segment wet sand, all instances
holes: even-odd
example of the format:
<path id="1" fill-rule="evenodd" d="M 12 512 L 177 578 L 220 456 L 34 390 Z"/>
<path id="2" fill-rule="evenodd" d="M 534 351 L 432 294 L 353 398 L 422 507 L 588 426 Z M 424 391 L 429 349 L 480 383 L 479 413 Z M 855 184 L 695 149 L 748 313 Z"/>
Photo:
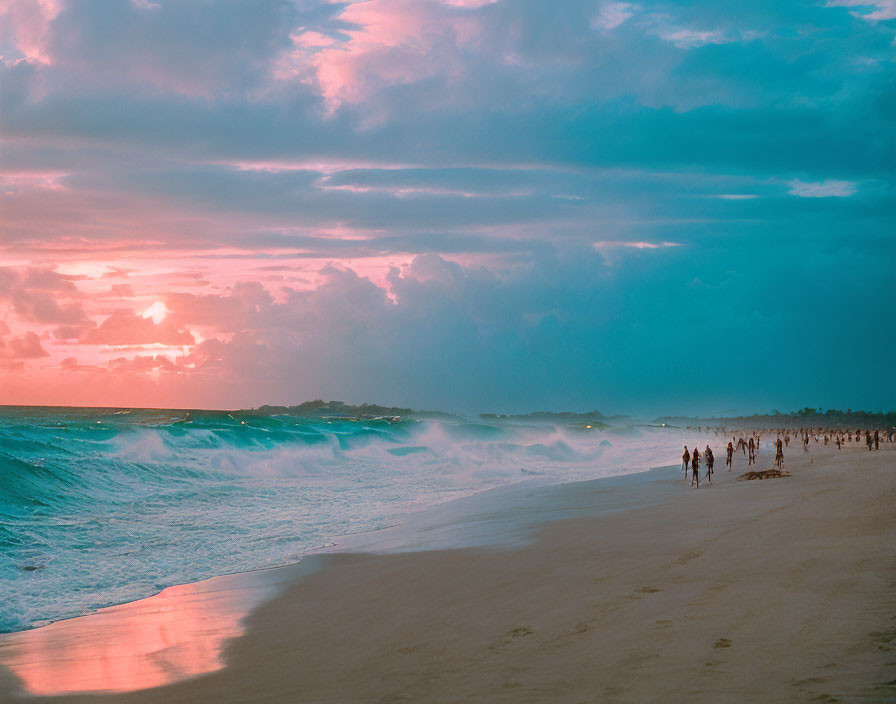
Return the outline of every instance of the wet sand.
<path id="1" fill-rule="evenodd" d="M 503 548 L 472 547 L 383 554 L 337 553 L 314 558 L 319 569 L 293 578 L 243 620 L 241 635 L 229 641 L 220 657 L 223 669 L 172 684 L 128 693 L 37 698 L 22 692 L 22 681 L 9 671 L 0 670 L 0 701 L 133 702 L 541 702 L 896 701 L 896 447 L 887 444 L 877 453 L 853 446 L 841 452 L 818 444 L 807 457 L 799 447 L 785 453 L 791 477 L 750 482 L 736 481 L 747 462 L 738 457 L 732 474 L 717 470 L 715 484 L 692 491 L 676 470 L 667 470 L 651 488 L 648 505 L 617 511 L 589 511 L 588 506 L 607 502 L 607 487 L 599 481 L 535 493 L 540 511 L 518 510 L 532 517 L 526 529 L 535 540 L 511 541 Z M 33 651 L 51 678 L 59 649 Z M 10 644 L 0 640 L 0 662 L 10 662 Z M 757 468 L 770 468 L 772 455 L 762 454 Z M 92 637 L 89 625 L 82 625 L 85 642 Z M 488 522 L 488 512 L 480 508 L 479 523 Z M 90 616 L 70 623 L 90 624 Z"/>

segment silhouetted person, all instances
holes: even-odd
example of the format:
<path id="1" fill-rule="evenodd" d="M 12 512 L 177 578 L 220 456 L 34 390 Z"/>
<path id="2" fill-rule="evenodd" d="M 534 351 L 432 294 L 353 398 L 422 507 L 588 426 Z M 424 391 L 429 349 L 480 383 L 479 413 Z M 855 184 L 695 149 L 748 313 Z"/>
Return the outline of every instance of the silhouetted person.
<path id="1" fill-rule="evenodd" d="M 783 444 L 779 437 L 776 441 L 776 452 L 775 459 L 774 463 L 776 468 L 783 470 Z"/>
<path id="2" fill-rule="evenodd" d="M 732 459 L 734 450 L 733 446 L 730 441 L 727 446 L 727 451 L 726 464 L 730 473 L 732 466 Z"/>
<path id="3" fill-rule="evenodd" d="M 689 466 L 690 460 L 690 454 L 686 445 L 684 447 L 684 451 L 682 455 L 682 468 L 684 472 L 686 478 Z"/>
<path id="4" fill-rule="evenodd" d="M 754 437 L 750 437 L 748 445 L 749 453 L 748 466 L 755 463 L 755 446 L 753 438 Z"/>
<path id="5" fill-rule="evenodd" d="M 707 467 L 707 478 L 711 483 L 711 476 L 713 472 L 714 460 L 714 456 L 710 447 L 707 444 L 704 455 Z"/>
<path id="6" fill-rule="evenodd" d="M 875 450 L 879 450 L 879 441 L 880 443 L 879 434 L 879 430 L 875 430 L 874 433 L 874 442 Z"/>
<path id="7" fill-rule="evenodd" d="M 696 446 L 691 457 L 692 477 L 692 487 L 696 483 L 697 488 L 699 488 L 699 452 Z"/>

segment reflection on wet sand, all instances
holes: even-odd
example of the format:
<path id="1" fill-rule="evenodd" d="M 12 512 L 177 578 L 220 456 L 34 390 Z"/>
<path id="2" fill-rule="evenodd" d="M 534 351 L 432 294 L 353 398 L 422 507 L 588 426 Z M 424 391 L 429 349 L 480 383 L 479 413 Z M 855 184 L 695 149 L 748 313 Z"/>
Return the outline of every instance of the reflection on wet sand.
<path id="1" fill-rule="evenodd" d="M 294 577 L 301 566 L 295 567 L 219 577 L 193 584 L 170 587 L 159 594 L 142 600 L 101 610 L 94 614 L 54 623 L 34 630 L 0 635 L 0 664 L 10 670 L 29 694 L 44 695 L 84 692 L 120 692 L 155 687 L 222 668 L 222 648 L 226 641 L 242 633 L 241 619 L 258 603 L 275 595 L 281 584 Z"/>

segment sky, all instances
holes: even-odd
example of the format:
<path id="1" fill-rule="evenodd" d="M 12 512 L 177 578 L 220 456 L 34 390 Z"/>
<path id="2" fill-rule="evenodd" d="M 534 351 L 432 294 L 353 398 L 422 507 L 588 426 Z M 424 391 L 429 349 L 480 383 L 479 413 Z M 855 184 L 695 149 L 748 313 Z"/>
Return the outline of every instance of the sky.
<path id="1" fill-rule="evenodd" d="M 657 2 L 493 0 L 215 0 L 0 0 L 0 403 L 234 408 L 327 399 L 460 411 L 596 410 L 642 414 L 761 412 L 812 407 L 893 410 L 896 393 L 893 353 L 896 346 L 896 0 L 782 0 Z"/>

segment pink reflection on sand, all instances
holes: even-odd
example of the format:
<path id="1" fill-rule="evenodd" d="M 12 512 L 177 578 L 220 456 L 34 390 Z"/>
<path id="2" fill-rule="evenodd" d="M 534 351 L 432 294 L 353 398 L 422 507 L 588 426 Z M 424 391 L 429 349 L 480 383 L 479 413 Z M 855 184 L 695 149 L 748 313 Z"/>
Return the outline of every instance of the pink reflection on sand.
<path id="1" fill-rule="evenodd" d="M 27 691 L 35 696 L 85 692 L 120 692 L 155 687 L 223 668 L 222 648 L 227 640 L 243 634 L 242 619 L 254 606 L 275 593 L 279 586 L 296 567 L 215 578 L 194 584 L 171 587 L 152 597 L 119 606 L 103 609 L 94 614 L 58 622 L 33 630 L 0 636 L 0 665 L 10 669 L 20 680 Z"/>

